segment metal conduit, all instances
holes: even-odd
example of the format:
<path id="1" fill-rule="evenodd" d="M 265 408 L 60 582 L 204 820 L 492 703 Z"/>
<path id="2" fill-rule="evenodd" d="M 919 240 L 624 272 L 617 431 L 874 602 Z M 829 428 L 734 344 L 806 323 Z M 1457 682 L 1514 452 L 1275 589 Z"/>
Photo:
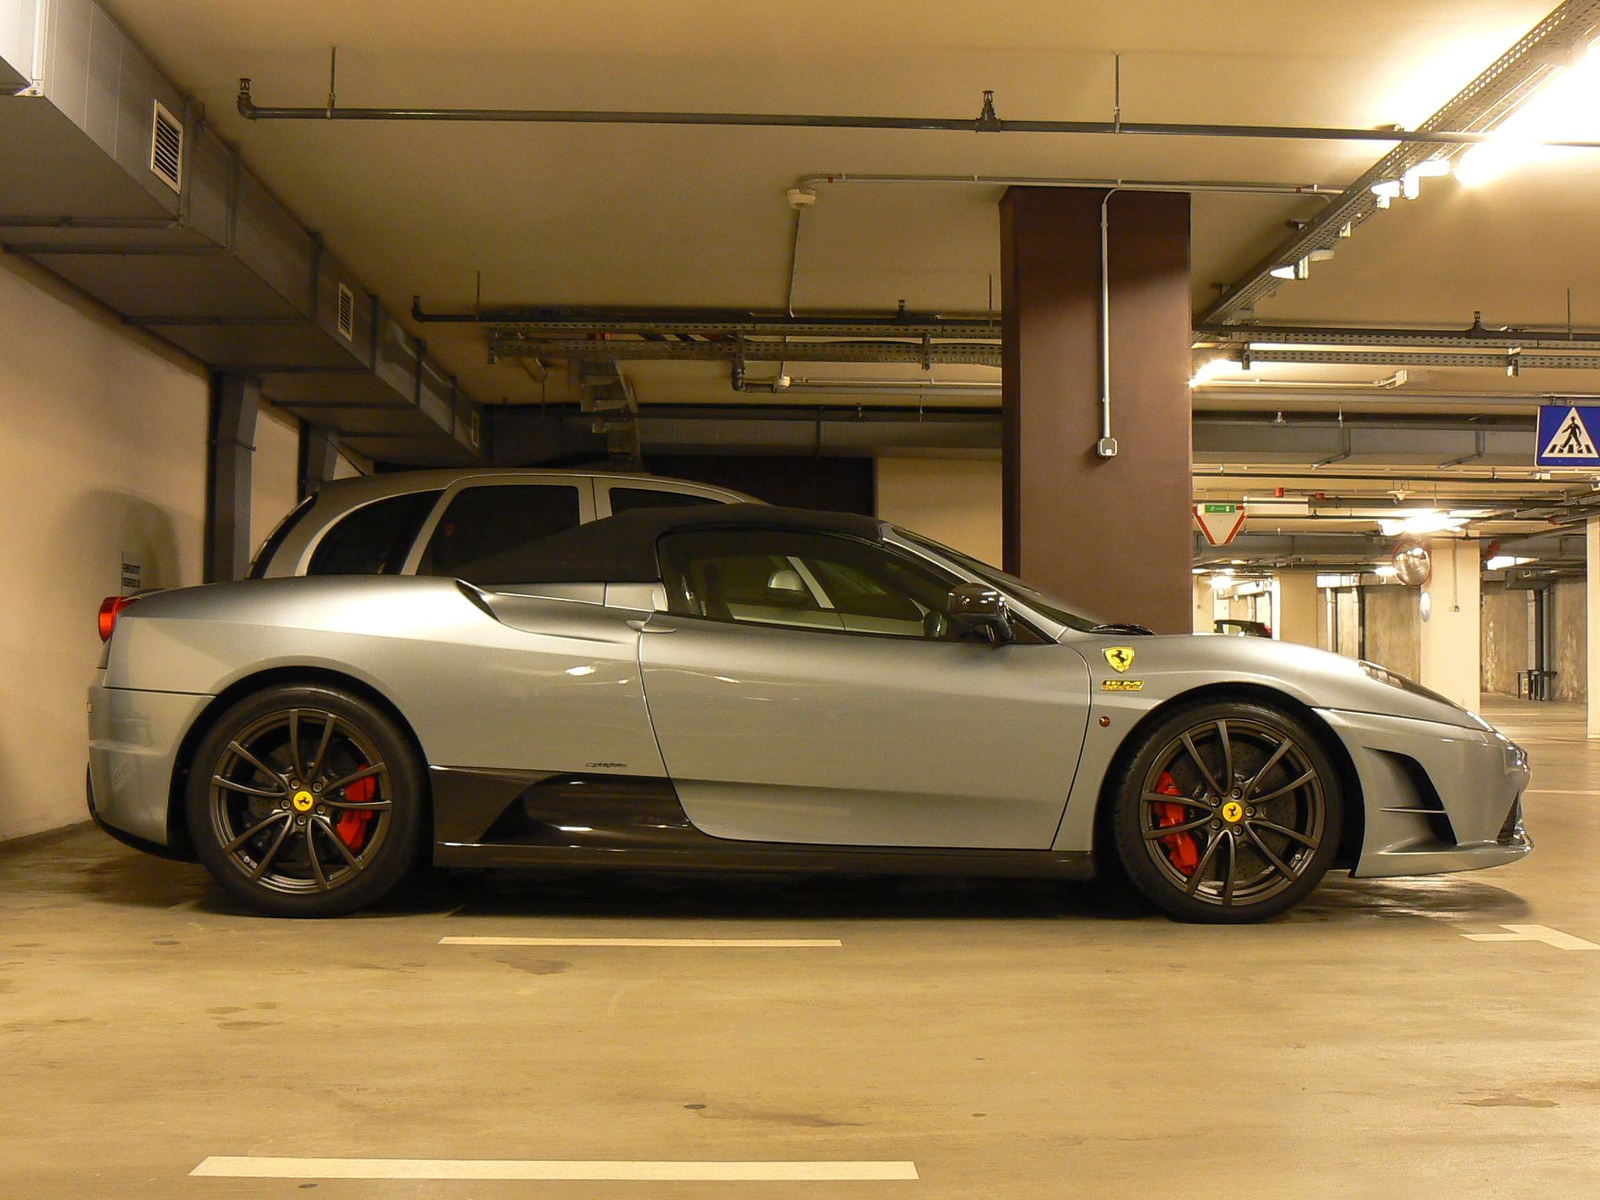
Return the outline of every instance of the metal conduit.
<path id="1" fill-rule="evenodd" d="M 674 111 L 400 107 L 262 106 L 253 102 L 251 78 L 241 77 L 236 109 L 247 120 L 376 121 L 588 124 L 871 129 L 903 131 L 1112 135 L 1473 145 L 1493 140 L 1493 134 L 1460 130 L 1367 129 L 1343 127 L 1059 120 L 1001 120 L 994 111 L 991 91 L 986 91 L 983 109 L 976 118 L 902 117 L 879 115 L 811 114 Z M 1534 144 L 1579 149 L 1600 149 L 1600 141 L 1538 140 Z"/>
<path id="2" fill-rule="evenodd" d="M 900 184 L 967 185 L 995 187 L 1102 188 L 1163 192 L 1316 196 L 1324 199 L 1343 192 L 1341 187 L 1310 183 L 1210 180 L 1132 180 L 1128 179 L 1043 176 L 1003 176 L 951 174 L 918 174 L 825 172 L 800 176 L 796 186 L 806 190 L 822 184 Z"/>

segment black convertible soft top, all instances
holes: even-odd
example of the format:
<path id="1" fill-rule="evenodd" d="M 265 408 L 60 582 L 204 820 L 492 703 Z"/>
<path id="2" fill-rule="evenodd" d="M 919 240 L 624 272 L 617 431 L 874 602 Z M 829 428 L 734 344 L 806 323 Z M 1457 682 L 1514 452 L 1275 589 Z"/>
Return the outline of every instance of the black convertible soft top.
<path id="1" fill-rule="evenodd" d="M 508 585 L 603 582 L 624 583 L 653 583 L 661 581 L 656 542 L 667 533 L 690 530 L 760 528 L 840 534 L 875 542 L 882 541 L 882 523 L 875 518 L 853 514 L 753 504 L 720 505 L 643 509 L 591 522 L 503 552 L 478 564 L 466 582 L 489 588 Z"/>

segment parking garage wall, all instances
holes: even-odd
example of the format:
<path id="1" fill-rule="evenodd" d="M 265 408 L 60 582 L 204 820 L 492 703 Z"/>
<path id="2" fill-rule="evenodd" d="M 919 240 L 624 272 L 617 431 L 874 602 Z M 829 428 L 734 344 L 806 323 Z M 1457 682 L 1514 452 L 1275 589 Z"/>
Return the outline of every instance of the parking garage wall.
<path id="1" fill-rule="evenodd" d="M 146 334 L 128 329 L 111 313 L 37 267 L 18 259 L 0 256 L 0 560 L 7 570 L 0 639 L 0 840 L 84 821 L 85 699 L 102 647 L 94 627 L 100 600 L 123 590 L 124 564 L 136 567 L 139 587 L 177 587 L 201 582 L 210 379 L 203 365 Z M 257 421 L 252 539 L 258 543 L 294 501 L 298 455 L 297 428 L 275 411 Z"/>
<path id="2" fill-rule="evenodd" d="M 1552 588 L 1552 606 L 1553 636 L 1551 640 L 1551 666 L 1556 672 L 1550 691 L 1550 699 L 1566 701 L 1582 701 L 1586 699 L 1587 645 L 1587 588 L 1583 579 L 1559 580 Z"/>
<path id="3" fill-rule="evenodd" d="M 1528 592 L 1521 590 L 1510 591 L 1487 583 L 1483 589 L 1480 637 L 1481 688 L 1486 692 L 1511 696 L 1516 694 L 1519 673 L 1529 666 Z"/>
<path id="4" fill-rule="evenodd" d="M 1413 678 L 1420 677 L 1421 625 L 1417 589 L 1390 584 L 1364 588 L 1365 636 L 1365 658 Z"/>
<path id="5" fill-rule="evenodd" d="M 984 562 L 1000 564 L 1002 551 L 1002 514 L 1001 463 L 997 460 L 941 458 L 880 458 L 876 460 L 877 515 L 970 554 Z"/>

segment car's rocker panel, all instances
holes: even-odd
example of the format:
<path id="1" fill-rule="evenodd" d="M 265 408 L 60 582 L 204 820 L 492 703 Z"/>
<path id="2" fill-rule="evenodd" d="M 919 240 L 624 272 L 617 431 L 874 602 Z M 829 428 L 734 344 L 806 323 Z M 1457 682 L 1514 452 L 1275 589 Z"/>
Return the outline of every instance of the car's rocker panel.
<path id="1" fill-rule="evenodd" d="M 867 846 L 847 847 L 724 840 L 699 831 L 688 818 L 669 780 L 605 775 L 435 767 L 430 773 L 438 820 L 432 861 L 447 867 L 629 867 L 634 869 L 980 875 L 1085 879 L 1093 874 L 1088 853 Z"/>

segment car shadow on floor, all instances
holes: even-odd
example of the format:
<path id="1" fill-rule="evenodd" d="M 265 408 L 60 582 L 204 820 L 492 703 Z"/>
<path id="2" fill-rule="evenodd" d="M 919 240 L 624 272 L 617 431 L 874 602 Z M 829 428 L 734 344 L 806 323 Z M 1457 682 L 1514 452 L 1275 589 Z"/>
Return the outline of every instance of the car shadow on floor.
<path id="1" fill-rule="evenodd" d="M 1117 879 L 1084 883 L 1031 879 L 981 879 L 936 876 L 750 875 L 573 870 L 477 872 L 428 870 L 385 901 L 356 916 L 374 918 L 414 916 L 568 918 L 583 917 L 811 922 L 852 920 L 1157 921 L 1164 919 Z M 13 895 L 28 894 L 43 902 L 73 900 L 152 909 L 186 908 L 215 915 L 252 916 L 216 885 L 199 865 L 154 858 L 118 845 L 91 829 L 66 835 L 29 853 L 7 855 L 0 865 L 0 888 Z M 1421 917 L 1481 924 L 1513 923 L 1528 916 L 1523 898 L 1471 874 L 1408 879 L 1352 880 L 1336 872 L 1303 903 L 1272 924 L 1347 923 Z"/>

